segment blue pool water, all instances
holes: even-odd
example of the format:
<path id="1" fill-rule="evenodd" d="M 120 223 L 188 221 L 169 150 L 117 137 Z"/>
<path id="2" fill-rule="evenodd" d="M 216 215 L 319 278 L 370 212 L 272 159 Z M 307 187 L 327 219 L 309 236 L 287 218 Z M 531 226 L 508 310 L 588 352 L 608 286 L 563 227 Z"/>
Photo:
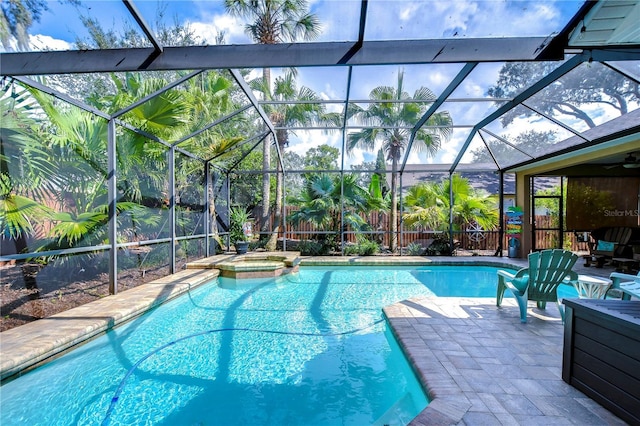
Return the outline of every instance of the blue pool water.
<path id="1" fill-rule="evenodd" d="M 495 297 L 496 267 L 418 267 L 413 269 L 389 267 L 355 269 L 346 267 L 317 268 L 303 267 L 299 273 L 270 280 L 218 280 L 164 305 L 23 376 L 0 387 L 0 425 L 122 425 L 145 424 L 176 425 L 331 425 L 406 424 L 426 406 L 427 400 L 382 317 L 381 307 L 411 297 L 432 295 L 441 296 Z"/>

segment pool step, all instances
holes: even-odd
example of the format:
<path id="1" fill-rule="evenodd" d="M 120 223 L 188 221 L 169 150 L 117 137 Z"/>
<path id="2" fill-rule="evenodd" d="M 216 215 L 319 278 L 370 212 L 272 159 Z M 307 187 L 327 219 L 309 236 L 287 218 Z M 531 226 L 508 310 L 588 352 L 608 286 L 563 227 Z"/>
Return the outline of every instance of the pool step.
<path id="1" fill-rule="evenodd" d="M 380 417 L 373 423 L 373 426 L 379 426 L 406 425 L 414 418 L 415 408 L 415 404 L 412 396 L 410 392 L 408 392 L 393 405 Z"/>

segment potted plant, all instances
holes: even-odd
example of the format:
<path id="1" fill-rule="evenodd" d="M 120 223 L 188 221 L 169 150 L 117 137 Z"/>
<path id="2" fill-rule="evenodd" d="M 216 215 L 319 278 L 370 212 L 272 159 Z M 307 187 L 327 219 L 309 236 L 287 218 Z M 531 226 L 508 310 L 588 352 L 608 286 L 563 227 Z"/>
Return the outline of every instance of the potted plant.
<path id="1" fill-rule="evenodd" d="M 249 239 L 252 234 L 252 228 L 250 220 L 252 219 L 251 215 L 243 207 L 232 207 L 230 210 L 230 237 L 231 243 L 233 243 L 236 249 L 237 254 L 244 254 L 248 251 Z"/>

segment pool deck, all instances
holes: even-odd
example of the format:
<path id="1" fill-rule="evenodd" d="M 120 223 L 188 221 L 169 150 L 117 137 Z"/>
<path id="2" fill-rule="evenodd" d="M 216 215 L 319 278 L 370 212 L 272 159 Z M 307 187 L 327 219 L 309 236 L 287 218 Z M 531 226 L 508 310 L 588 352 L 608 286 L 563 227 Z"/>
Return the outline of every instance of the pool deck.
<path id="1" fill-rule="evenodd" d="M 564 329 L 557 308 L 552 304 L 542 311 L 530 304 L 528 324 L 520 324 L 518 309 L 514 299 L 505 299 L 502 308 L 497 308 L 493 298 L 465 298 L 442 297 L 408 299 L 386 307 L 384 312 L 395 335 L 422 383 L 428 390 L 432 402 L 410 425 L 504 425 L 567 424 L 622 425 L 626 423 L 562 380 L 561 376 Z M 218 269 L 185 269 L 173 275 L 44 319 L 0 333 L 1 374 L 3 378 L 39 364 L 57 353 L 71 349 L 84 339 L 93 337 L 163 302 L 186 292 L 218 275 Z M 327 258 L 302 258 L 300 265 L 371 265 L 388 264 L 399 265 L 468 263 L 519 267 L 527 265 L 523 259 L 475 257 L 426 258 L 422 257 L 385 257 Z M 608 277 L 610 269 L 585 268 L 580 261 L 573 270 L 581 274 Z"/>
<path id="2" fill-rule="evenodd" d="M 562 380 L 563 326 L 556 307 L 550 305 L 542 312 L 530 304 L 527 324 L 519 322 L 519 311 L 513 299 L 500 309 L 496 308 L 494 299 L 466 298 L 425 298 L 405 300 L 383 309 L 393 330 L 421 382 L 427 386 L 432 402 L 410 425 L 622 425 L 626 423 Z"/>

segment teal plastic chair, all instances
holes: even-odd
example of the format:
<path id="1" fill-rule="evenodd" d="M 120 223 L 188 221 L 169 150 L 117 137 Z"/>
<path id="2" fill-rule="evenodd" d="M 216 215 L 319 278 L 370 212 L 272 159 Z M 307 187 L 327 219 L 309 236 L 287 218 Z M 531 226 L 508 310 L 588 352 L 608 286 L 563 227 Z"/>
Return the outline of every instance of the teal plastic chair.
<path id="1" fill-rule="evenodd" d="M 640 299 L 640 272 L 636 275 L 627 274 L 623 273 L 613 272 L 610 276 L 612 283 L 610 290 L 614 289 L 618 289 L 621 293 L 621 298 L 624 300 L 630 300 L 632 295 L 633 296 Z M 608 294 L 604 296 L 607 298 Z"/>
<path id="2" fill-rule="evenodd" d="M 509 289 L 514 295 L 520 308 L 520 317 L 522 324 L 527 322 L 527 306 L 529 300 L 536 301 L 539 309 L 545 309 L 547 302 L 556 302 L 564 323 L 564 309 L 557 296 L 558 285 L 565 284 L 573 285 L 578 280 L 578 275 L 572 269 L 579 256 L 567 250 L 557 249 L 535 252 L 528 255 L 529 267 L 518 270 L 515 274 L 502 270 L 498 270 L 497 307 L 501 306 L 505 290 Z"/>

